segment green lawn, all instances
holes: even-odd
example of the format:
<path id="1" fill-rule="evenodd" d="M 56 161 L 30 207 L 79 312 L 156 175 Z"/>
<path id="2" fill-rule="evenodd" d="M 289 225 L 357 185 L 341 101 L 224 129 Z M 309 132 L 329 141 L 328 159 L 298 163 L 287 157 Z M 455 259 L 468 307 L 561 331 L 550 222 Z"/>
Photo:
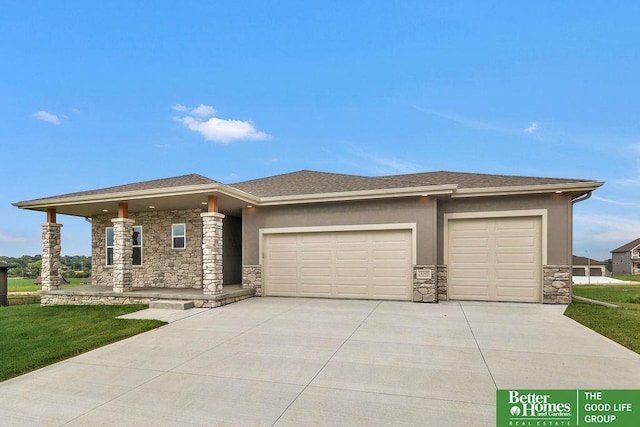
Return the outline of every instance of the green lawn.
<path id="1" fill-rule="evenodd" d="M 144 309 L 146 305 L 89 306 L 57 306 L 41 307 L 37 305 L 18 305 L 0 308 L 0 381 L 5 380 L 90 350 L 160 326 L 166 323 L 155 320 L 134 320 L 116 319 L 117 316 Z"/>
<path id="2" fill-rule="evenodd" d="M 613 278 L 624 281 L 635 281 L 640 282 L 640 275 L 615 275 L 617 276 L 612 276 Z"/>
<path id="3" fill-rule="evenodd" d="M 34 284 L 34 279 L 12 278 L 8 278 L 8 292 L 32 292 L 41 290 L 41 285 Z M 63 288 L 82 286 L 87 286 L 80 283 L 83 279 L 79 278 L 69 278 L 70 284 L 62 284 Z"/>
<path id="4" fill-rule="evenodd" d="M 611 308 L 574 301 L 568 306 L 565 315 L 601 334 L 640 354 L 640 285 L 610 286 L 598 285 L 600 286 L 573 286 L 573 294 L 596 300 L 610 302 L 620 306 L 619 308 Z"/>

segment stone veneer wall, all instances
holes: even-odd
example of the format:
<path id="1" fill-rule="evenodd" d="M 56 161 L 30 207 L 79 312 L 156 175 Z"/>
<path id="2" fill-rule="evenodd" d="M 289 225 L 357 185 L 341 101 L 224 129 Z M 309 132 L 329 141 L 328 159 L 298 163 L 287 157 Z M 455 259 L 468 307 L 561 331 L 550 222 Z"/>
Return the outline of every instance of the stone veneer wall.
<path id="1" fill-rule="evenodd" d="M 242 270 L 242 288 L 255 288 L 255 296 L 262 296 L 262 265 L 243 265 Z"/>
<path id="2" fill-rule="evenodd" d="M 126 218 L 115 218 L 111 220 L 113 224 L 113 240 L 114 244 L 113 253 L 112 280 L 113 291 L 121 293 L 130 291 L 132 287 L 132 258 L 131 254 L 133 249 L 131 236 L 134 222 L 134 220 Z"/>
<path id="3" fill-rule="evenodd" d="M 132 273 L 132 287 L 161 287 L 202 289 L 202 221 L 200 217 L 201 209 L 191 210 L 152 211 L 136 213 L 130 213 L 129 218 L 134 220 L 136 226 L 143 226 L 143 257 L 142 266 L 133 266 Z M 111 220 L 114 216 L 107 214 L 94 217 L 92 221 L 92 284 L 102 286 L 112 286 L 112 280 L 113 268 L 106 266 L 105 228 L 112 226 Z M 186 249 L 172 249 L 172 229 L 171 225 L 177 223 L 186 223 Z"/>
<path id="4" fill-rule="evenodd" d="M 436 266 L 430 265 L 413 265 L 413 302 L 437 302 L 437 293 L 436 289 L 437 285 L 437 279 Z"/>
<path id="5" fill-rule="evenodd" d="M 569 304 L 571 301 L 572 280 L 571 273 L 571 267 L 568 265 L 543 265 L 543 303 L 548 304 Z"/>
<path id="6" fill-rule="evenodd" d="M 437 265 L 437 301 L 444 301 L 448 300 L 448 280 L 447 265 Z"/>
<path id="7" fill-rule="evenodd" d="M 153 297 L 145 297 L 92 295 L 69 295 L 51 294 L 43 293 L 41 296 L 41 306 L 66 305 L 112 305 L 135 304 L 148 304 L 153 300 L 158 299 Z M 253 297 L 250 293 L 243 295 L 230 295 L 215 299 L 192 299 L 195 308 L 213 308 L 218 307 L 236 302 Z"/>
<path id="8" fill-rule="evenodd" d="M 202 282 L 203 293 L 211 295 L 223 293 L 223 226 L 224 214 L 214 212 L 200 213 L 203 223 L 202 229 L 203 231 L 202 254 L 203 259 Z"/>
<path id="9" fill-rule="evenodd" d="M 44 223 L 42 226 L 42 247 L 41 284 L 43 290 L 55 290 L 60 288 L 61 260 L 61 230 L 62 224 L 54 223 Z"/>

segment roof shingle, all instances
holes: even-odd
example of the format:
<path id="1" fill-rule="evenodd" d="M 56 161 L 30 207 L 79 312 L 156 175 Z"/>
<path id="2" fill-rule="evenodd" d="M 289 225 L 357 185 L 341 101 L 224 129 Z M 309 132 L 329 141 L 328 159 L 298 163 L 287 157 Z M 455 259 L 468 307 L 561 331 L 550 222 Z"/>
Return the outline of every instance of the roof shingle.
<path id="1" fill-rule="evenodd" d="M 55 196 L 32 200 L 34 203 L 40 200 L 44 201 L 48 199 L 97 195 L 121 193 L 126 192 L 178 187 L 196 185 L 217 183 L 218 182 L 198 174 L 189 174 L 180 176 L 152 180 L 91 190 L 64 194 Z"/>
<path id="2" fill-rule="evenodd" d="M 636 247 L 640 245 L 640 238 L 634 240 L 611 251 L 612 253 L 615 252 L 626 252 L 630 251 Z"/>

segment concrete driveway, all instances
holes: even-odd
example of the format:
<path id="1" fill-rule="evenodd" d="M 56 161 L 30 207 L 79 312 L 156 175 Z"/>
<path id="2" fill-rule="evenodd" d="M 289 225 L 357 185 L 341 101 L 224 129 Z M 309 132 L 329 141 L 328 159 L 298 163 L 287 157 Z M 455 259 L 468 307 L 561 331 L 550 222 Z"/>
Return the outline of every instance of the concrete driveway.
<path id="1" fill-rule="evenodd" d="M 163 327 L 0 384 L 0 415 L 2 425 L 67 425 L 71 426 L 246 425 L 286 426 L 329 425 L 434 425 L 495 425 L 495 392 L 497 388 L 640 388 L 640 356 L 562 316 L 565 307 L 527 304 L 452 302 L 433 304 L 369 301 L 277 298 L 254 298 L 220 308 L 204 311 Z"/>

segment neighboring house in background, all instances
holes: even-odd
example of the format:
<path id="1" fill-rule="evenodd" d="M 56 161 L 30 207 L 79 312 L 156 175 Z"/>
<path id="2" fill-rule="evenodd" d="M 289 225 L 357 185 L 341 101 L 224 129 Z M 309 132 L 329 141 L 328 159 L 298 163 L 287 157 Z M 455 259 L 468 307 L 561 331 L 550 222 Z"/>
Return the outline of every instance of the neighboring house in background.
<path id="1" fill-rule="evenodd" d="M 585 257 L 573 255 L 573 276 L 609 276 L 610 274 L 607 268 L 607 262 L 603 261 L 599 261 Z"/>
<path id="2" fill-rule="evenodd" d="M 573 203 L 584 200 L 603 183 L 591 180 L 492 175 L 441 171 L 390 176 L 368 177 L 306 170 L 226 185 L 196 174 L 136 183 L 15 203 L 16 207 L 47 212 L 47 221 L 42 225 L 43 247 L 43 304 L 66 303 L 120 303 L 133 301 L 136 289 L 187 288 L 206 296 L 222 295 L 236 283 L 255 295 L 396 300 L 435 302 L 446 299 L 556 303 L 571 302 L 572 225 Z M 112 293 L 104 298 L 79 294 L 61 300 L 59 286 L 60 226 L 56 213 L 88 218 L 92 224 L 92 284 Z"/>
<path id="3" fill-rule="evenodd" d="M 612 271 L 614 275 L 635 275 L 640 274 L 640 237 L 622 246 L 611 251 L 612 255 Z"/>

